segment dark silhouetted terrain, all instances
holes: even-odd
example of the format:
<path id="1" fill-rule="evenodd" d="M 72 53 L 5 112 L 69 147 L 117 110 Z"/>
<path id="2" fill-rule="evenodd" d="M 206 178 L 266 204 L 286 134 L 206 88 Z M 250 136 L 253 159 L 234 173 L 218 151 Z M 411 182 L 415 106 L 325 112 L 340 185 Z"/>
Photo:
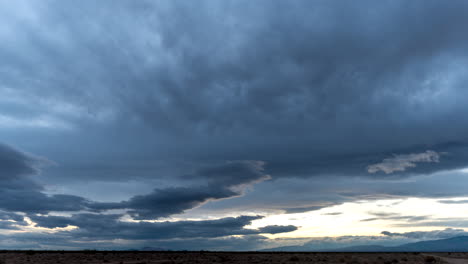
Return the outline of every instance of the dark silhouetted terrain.
<path id="1" fill-rule="evenodd" d="M 227 263 L 275 263 L 279 264 L 292 263 L 316 263 L 357 264 L 361 263 L 366 264 L 400 264 L 423 263 L 431 264 L 444 263 L 457 263 L 450 260 L 460 261 L 464 261 L 464 258 L 468 258 L 468 254 L 458 252 L 456 258 L 441 258 L 437 256 L 428 255 L 420 253 L 346 253 L 330 252 L 326 253 L 304 252 L 269 252 L 166 252 L 134 252 L 118 251 L 106 252 L 94 251 L 59 252 L 55 251 L 45 252 L 26 251 L 20 252 L 0 252 L 0 262 L 7 264 L 23 264 L 27 263 L 36 264 L 96 264 L 100 263 L 119 264 L 184 264 Z M 445 257 L 450 257 L 447 252 Z"/>
<path id="2" fill-rule="evenodd" d="M 330 249 L 325 251 L 336 252 L 468 252 L 468 236 L 459 236 L 456 237 L 445 239 L 424 241 L 412 243 L 405 244 L 398 246 L 389 247 L 376 245 L 361 245 L 342 248 Z M 268 249 L 264 251 L 313 251 L 313 249 L 308 246 L 290 246 L 286 247 L 283 247 Z"/>

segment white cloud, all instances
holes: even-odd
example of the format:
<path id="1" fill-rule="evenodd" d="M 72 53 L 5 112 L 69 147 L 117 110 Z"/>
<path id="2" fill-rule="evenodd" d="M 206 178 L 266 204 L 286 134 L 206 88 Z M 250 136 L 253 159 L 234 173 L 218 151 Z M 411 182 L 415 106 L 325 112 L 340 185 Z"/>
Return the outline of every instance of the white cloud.
<path id="1" fill-rule="evenodd" d="M 22 119 L 6 115 L 0 114 L 0 128 L 9 128 L 13 129 L 24 128 L 44 128 L 67 129 L 71 129 L 72 125 L 62 120 L 58 119 L 48 116 L 40 116 L 35 118 L 27 119 Z"/>
<path id="2" fill-rule="evenodd" d="M 369 165 L 366 170 L 370 173 L 375 173 L 381 171 L 385 172 L 386 174 L 390 174 L 396 171 L 404 171 L 408 168 L 416 167 L 416 163 L 421 162 L 427 162 L 425 163 L 434 162 L 439 162 L 440 155 L 436 152 L 431 150 L 426 150 L 428 151 L 422 153 L 410 154 L 394 155 L 394 157 L 385 159 L 380 163 Z"/>

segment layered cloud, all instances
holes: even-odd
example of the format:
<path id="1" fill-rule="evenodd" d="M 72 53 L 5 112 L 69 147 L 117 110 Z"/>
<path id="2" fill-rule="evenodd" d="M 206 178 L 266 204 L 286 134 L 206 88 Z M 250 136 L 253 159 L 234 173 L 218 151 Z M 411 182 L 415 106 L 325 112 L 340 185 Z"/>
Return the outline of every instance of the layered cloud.
<path id="1" fill-rule="evenodd" d="M 242 195 L 245 188 L 259 182 L 270 179 L 270 176 L 263 172 L 263 163 L 255 161 L 244 161 L 232 162 L 214 167 L 204 167 L 190 175 L 184 175 L 185 178 L 201 178 L 207 181 L 202 186 L 179 187 L 170 187 L 162 189 L 155 189 L 152 193 L 133 196 L 127 201 L 108 203 L 92 201 L 79 196 L 63 194 L 48 195 L 44 193 L 44 187 L 27 177 L 39 173 L 38 164 L 44 164 L 43 158 L 37 158 L 21 152 L 10 147 L 3 146 L 0 150 L 0 162 L 2 166 L 2 179 L 4 183 L 0 189 L 3 198 L 0 204 L 0 208 L 11 211 L 45 213 L 52 211 L 79 211 L 83 210 L 102 211 L 116 209 L 129 209 L 129 214 L 138 219 L 154 219 L 182 213 L 186 210 L 194 208 L 212 200 L 226 199 Z"/>
<path id="2" fill-rule="evenodd" d="M 70 217 L 50 216 L 39 216 L 31 215 L 30 218 L 40 227 L 45 227 L 49 228 L 73 226 L 78 227 L 75 231 L 66 231 L 71 233 L 72 237 L 78 237 L 97 240 L 104 239 L 164 239 L 187 238 L 206 238 L 223 237 L 235 235 L 274 234 L 295 231 L 298 227 L 290 226 L 268 226 L 258 229 L 248 229 L 243 227 L 248 225 L 254 220 L 261 219 L 261 216 L 246 216 L 232 217 L 213 220 L 165 222 L 125 222 L 118 219 L 123 215 L 83 214 L 77 214 Z"/>
<path id="3" fill-rule="evenodd" d="M 136 221 L 185 216 L 198 210 L 219 215 L 233 209 L 239 214 L 258 211 L 300 213 L 363 199 L 437 197 L 445 205 L 464 202 L 450 198 L 467 196 L 466 174 L 459 169 L 468 167 L 467 70 L 466 64 L 468 39 L 466 32 L 468 3 L 464 1 L 443 2 L 434 0 L 337 2 L 300 0 L 292 2 L 203 0 L 196 3 L 176 0 L 150 1 L 27 1 L 15 3 L 0 0 L 0 132 L 6 145 L 0 145 L 0 209 L 8 213 L 30 215 L 46 227 L 47 221 L 72 225 L 73 219 L 109 217 L 112 223 L 128 225 L 112 217 L 129 217 Z M 238 245 L 243 241 L 254 244 L 265 239 L 255 232 L 244 237 L 226 239 Z M 404 218 L 407 214 L 395 216 L 376 215 L 368 220 Z M 15 221 L 5 216 L 5 229 Z"/>
<path id="4" fill-rule="evenodd" d="M 46 213 L 52 211 L 78 211 L 86 208 L 85 204 L 87 203 L 86 199 L 77 196 L 64 194 L 48 195 L 44 193 L 44 187 L 29 177 L 38 174 L 43 166 L 49 165 L 52 163 L 44 158 L 25 153 L 5 145 L 0 145 L 0 171 L 1 179 L 0 194 L 2 198 L 0 201 L 0 208 L 7 211 L 30 212 L 42 212 Z"/>
<path id="5" fill-rule="evenodd" d="M 197 207 L 209 201 L 231 198 L 242 195 L 244 189 L 248 186 L 271 178 L 270 176 L 263 173 L 263 163 L 255 161 L 241 161 L 239 162 L 230 162 L 225 165 L 201 169 L 193 174 L 184 176 L 186 178 L 196 178 L 201 177 L 207 181 L 206 185 L 185 187 L 171 187 L 163 189 L 155 189 L 152 193 L 134 196 L 127 201 L 116 203 L 98 203 L 90 204 L 90 208 L 99 210 L 122 209 L 130 209 L 129 214 L 136 219 L 151 219 L 165 217 L 182 213 L 186 210 Z"/>
<path id="6" fill-rule="evenodd" d="M 13 120 L 37 115 L 69 124 L 74 129 L 52 140 L 58 145 L 71 137 L 77 141 L 69 144 L 89 148 L 98 146 L 91 155 L 100 158 L 100 164 L 88 164 L 84 159 L 90 155 L 76 150 L 65 156 L 66 151 L 75 148 L 54 149 L 44 146 L 40 149 L 70 167 L 92 167 L 86 173 L 74 172 L 79 178 L 86 177 L 107 179 L 116 177 L 131 166 L 140 175 L 151 178 L 154 160 L 173 160 L 179 154 L 190 160 L 263 160 L 275 176 L 364 175 L 369 164 L 378 164 L 393 154 L 406 155 L 422 153 L 428 149 L 457 154 L 443 158 L 450 162 L 418 163 L 418 169 L 407 170 L 408 166 L 372 168 L 374 172 L 420 173 L 465 166 L 467 124 L 461 114 L 466 112 L 463 63 L 466 56 L 464 31 L 466 3 L 459 1 L 449 3 L 418 1 L 411 3 L 387 1 L 381 4 L 366 0 L 360 4 L 300 1 L 295 4 L 241 1 L 221 3 L 211 1 L 195 4 L 172 1 L 131 3 L 117 2 L 109 9 L 106 3 L 50 2 L 11 5 L 10 12 L 1 23 L 29 37 L 24 37 L 2 30 L 2 37 L 9 40 L 2 45 L 1 87 L 14 99 L 4 103 L 6 115 Z M 127 154 L 144 156 L 148 162 L 126 161 Z M 72 134 L 79 130 L 80 140 Z M 115 159 L 124 166 L 116 168 Z M 220 24 L 220 17 L 230 18 Z M 431 21 L 429 26 L 418 22 Z M 287 15 L 279 11 L 289 9 Z M 38 134 L 45 132 L 37 127 Z M 415 17 L 411 10 L 418 10 Z"/>

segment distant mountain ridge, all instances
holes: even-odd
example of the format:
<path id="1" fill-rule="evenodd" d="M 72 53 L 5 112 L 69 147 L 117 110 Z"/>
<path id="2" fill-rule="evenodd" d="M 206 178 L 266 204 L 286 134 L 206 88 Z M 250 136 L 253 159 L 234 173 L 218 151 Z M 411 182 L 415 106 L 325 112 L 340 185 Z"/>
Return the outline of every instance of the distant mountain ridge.
<path id="1" fill-rule="evenodd" d="M 262 250 L 263 251 L 313 251 L 336 252 L 468 252 L 468 236 L 459 236 L 446 239 L 422 241 L 418 242 L 405 244 L 398 246 L 363 245 L 362 245 L 332 249 L 315 250 L 308 246 L 292 246 L 280 247 Z"/>

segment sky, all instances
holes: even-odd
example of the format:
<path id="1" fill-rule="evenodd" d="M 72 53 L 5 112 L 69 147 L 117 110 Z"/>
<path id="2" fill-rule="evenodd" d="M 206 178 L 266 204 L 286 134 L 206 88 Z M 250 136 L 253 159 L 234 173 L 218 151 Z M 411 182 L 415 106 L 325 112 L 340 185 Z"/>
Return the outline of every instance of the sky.
<path id="1" fill-rule="evenodd" d="M 203 0 L 199 1 L 61 0 L 0 0 L 0 249 L 137 249 L 148 247 L 164 249 L 213 250 L 253 250 L 302 244 L 316 250 L 362 244 L 395 245 L 401 243 L 466 235 L 468 226 L 468 76 L 467 0 L 360 1 L 298 0 Z"/>

